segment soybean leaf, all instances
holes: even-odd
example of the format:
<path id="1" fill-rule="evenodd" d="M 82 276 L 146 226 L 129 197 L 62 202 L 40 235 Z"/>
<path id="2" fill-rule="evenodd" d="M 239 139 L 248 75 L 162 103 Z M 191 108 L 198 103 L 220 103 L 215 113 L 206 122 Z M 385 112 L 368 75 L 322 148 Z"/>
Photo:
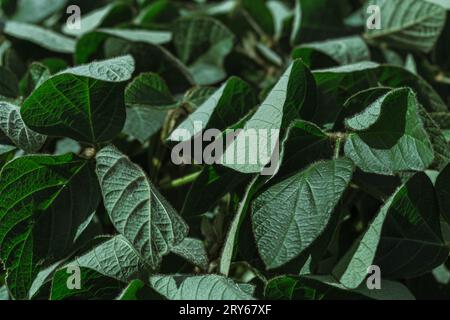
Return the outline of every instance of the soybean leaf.
<path id="1" fill-rule="evenodd" d="M 245 292 L 234 282 L 230 279 L 219 275 L 192 276 L 180 275 L 167 276 L 163 275 L 150 276 L 150 283 L 153 289 L 165 297 L 170 300 L 247 300 L 253 300 L 252 296 Z"/>
<path id="2" fill-rule="evenodd" d="M 17 299 L 27 298 L 30 287 L 39 270 L 47 263 L 62 257 L 73 248 L 78 229 L 87 220 L 97 207 L 99 200 L 99 189 L 91 163 L 70 154 L 60 156 L 33 156 L 21 157 L 8 163 L 1 171 L 0 226 L 0 248 L 1 258 L 8 272 L 7 283 L 12 296 Z M 15 260 L 11 257 L 20 257 Z"/>
<path id="3" fill-rule="evenodd" d="M 107 146 L 96 155 L 97 165 L 97 171 L 103 195 L 104 203 L 112 222 L 117 230 L 136 248 L 143 260 L 153 268 L 157 268 L 163 256 L 169 253 L 171 249 L 182 242 L 188 232 L 187 227 L 182 219 L 151 183 L 142 169 L 130 161 L 127 157 L 111 146 Z"/>
<path id="4" fill-rule="evenodd" d="M 245 10 L 252 22 L 251 24 L 255 24 L 261 33 L 271 36 L 275 35 L 275 24 L 274 17 L 271 12 L 267 3 L 263 0 L 242 0 L 242 6 Z"/>
<path id="5" fill-rule="evenodd" d="M 4 67 L 0 65 L 0 97 L 15 98 L 19 95 L 19 84 L 16 76 L 10 71 Z"/>
<path id="6" fill-rule="evenodd" d="M 0 130 L 19 148 L 30 153 L 38 151 L 42 147 L 46 140 L 46 136 L 42 135 L 31 130 L 26 126 L 20 114 L 20 108 L 12 104 L 4 102 L 0 102 Z"/>
<path id="7" fill-rule="evenodd" d="M 401 67 L 386 65 L 382 65 L 372 62 L 362 62 L 328 69 L 317 70 L 313 72 L 319 91 L 319 98 L 317 111 L 313 120 L 317 124 L 325 124 L 334 123 L 344 104 L 349 97 L 363 90 L 379 86 L 397 88 L 410 87 L 416 92 L 419 102 L 429 111 L 443 111 L 447 109 L 445 104 L 437 92 L 422 78 Z"/>
<path id="8" fill-rule="evenodd" d="M 419 105 L 414 93 L 409 88 L 394 90 L 378 99 L 374 103 L 361 113 L 354 116 L 346 121 L 347 126 L 357 133 L 351 133 L 345 145 L 345 154 L 352 159 L 359 168 L 366 172 L 388 175 L 392 175 L 397 172 L 409 170 L 420 171 L 428 167 L 434 159 L 434 152 L 429 138 L 419 115 Z"/>
<path id="9" fill-rule="evenodd" d="M 370 0 L 369 5 L 378 5 L 380 9 L 381 29 L 371 29 L 366 31 L 366 39 L 380 43 L 386 43 L 394 47 L 402 48 L 427 53 L 433 48 L 444 26 L 446 18 L 446 12 L 444 8 L 426 1 L 416 0 L 394 0 L 390 1 L 376 0 Z"/>
<path id="10" fill-rule="evenodd" d="M 20 83 L 20 90 L 23 96 L 27 97 L 38 87 L 43 83 L 51 77 L 51 73 L 48 67 L 43 64 L 34 62 L 36 63 L 31 64 L 27 73 Z"/>
<path id="11" fill-rule="evenodd" d="M 181 243 L 176 246 L 172 248 L 172 252 L 176 254 L 185 259 L 191 263 L 199 267 L 203 270 L 208 270 L 208 257 L 203 243 L 201 240 L 190 238 L 185 238 Z"/>
<path id="12" fill-rule="evenodd" d="M 9 294 L 7 290 L 7 287 L 5 286 L 0 286 L 0 301 L 4 301 L 9 300 Z"/>
<path id="13" fill-rule="evenodd" d="M 222 159 L 222 164 L 237 171 L 245 173 L 259 173 L 271 160 L 277 146 L 277 141 L 281 135 L 282 128 L 287 127 L 292 120 L 298 117 L 306 118 L 312 115 L 312 111 L 315 107 L 315 102 L 316 94 L 314 81 L 310 72 L 301 60 L 295 60 L 288 68 L 271 91 L 252 117 L 246 123 L 242 131 L 227 148 Z M 248 146 L 246 139 L 250 136 L 256 137 L 258 144 L 257 149 L 251 150 L 252 145 Z M 259 156 L 256 162 L 251 163 L 251 157 L 256 151 Z"/>
<path id="14" fill-rule="evenodd" d="M 212 208 L 217 201 L 240 184 L 245 181 L 248 177 L 228 168 L 215 165 L 205 166 L 198 177 L 192 185 L 187 195 L 183 205 L 182 214 L 185 217 L 194 217 L 205 213 Z"/>
<path id="15" fill-rule="evenodd" d="M 54 52 L 69 54 L 75 52 L 75 41 L 72 39 L 38 26 L 20 22 L 12 21 L 7 21 L 2 30 L 5 34 L 14 38 L 31 42 L 41 47 Z"/>
<path id="16" fill-rule="evenodd" d="M 133 42 L 140 42 L 149 44 L 160 45 L 165 44 L 170 42 L 172 38 L 171 32 L 165 31 L 150 31 L 146 30 L 124 29 L 113 29 L 102 28 L 95 31 L 97 32 L 109 35 L 126 40 Z"/>
<path id="17" fill-rule="evenodd" d="M 437 204 L 432 183 L 425 174 L 419 173 L 414 176 L 404 185 L 397 190 L 382 207 L 379 212 L 363 234 L 341 260 L 333 272 L 341 284 L 348 288 L 357 288 L 367 276 L 368 267 L 374 264 L 379 266 L 385 277 L 404 278 L 414 277 L 430 271 L 445 261 L 448 254 L 448 250 L 445 245 L 442 238 Z"/>
<path id="18" fill-rule="evenodd" d="M 56 136 L 63 136 L 84 142 L 95 143 L 111 140 L 121 131 L 125 121 L 125 112 L 123 87 L 121 83 L 130 79 L 134 68 L 134 61 L 130 55 L 113 59 L 97 62 L 68 69 L 48 79 L 26 99 L 21 109 L 21 114 L 24 121 L 32 130 L 44 134 Z"/>
<path id="19" fill-rule="evenodd" d="M 175 100 L 172 96 L 164 80 L 154 73 L 143 73 L 134 79 L 127 87 L 125 93 L 125 102 L 127 106 L 127 117 L 123 131 L 128 134 L 136 138 L 142 143 L 146 141 L 162 127 L 167 115 L 167 109 L 172 108 L 175 104 Z"/>
<path id="20" fill-rule="evenodd" d="M 338 64 L 344 65 L 370 60 L 370 53 L 367 46 L 361 37 L 357 36 L 347 37 L 318 42 L 307 43 L 300 46 L 293 51 L 292 55 L 294 59 L 301 58 L 308 66 L 314 61 L 317 53 L 330 57 Z"/>
<path id="21" fill-rule="evenodd" d="M 131 281 L 127 286 L 120 294 L 116 299 L 117 300 L 151 300 L 153 295 L 153 293 L 149 287 L 143 282 L 140 280 L 136 279 L 136 280 Z"/>
<path id="22" fill-rule="evenodd" d="M 68 0 L 55 0 L 48 2 L 37 1 L 31 0 L 18 0 L 16 2 L 14 14 L 10 17 L 14 20 L 23 22 L 34 23 L 40 22 L 51 15 L 60 10 L 64 7 Z"/>
<path id="23" fill-rule="evenodd" d="M 252 218 L 254 234 L 259 252 L 268 269 L 272 269 L 283 265 L 299 255 L 315 241 L 328 224 L 331 214 L 352 178 L 353 166 L 350 160 L 343 159 L 324 162 L 320 162 L 270 188 L 255 199 L 252 206 Z"/>
<path id="24" fill-rule="evenodd" d="M 234 35 L 220 21 L 210 18 L 194 17 L 192 18 L 182 18 L 176 21 L 173 28 L 173 41 L 181 61 L 187 65 L 196 83 L 200 85 L 208 85 L 223 80 L 226 76 L 223 65 L 225 57 L 231 52 L 234 44 Z"/>
<path id="25" fill-rule="evenodd" d="M 80 282 L 80 289 L 74 288 L 68 288 L 68 283 L 71 284 L 71 273 L 67 271 L 68 269 L 64 267 L 58 270 L 57 270 L 53 278 L 51 287 L 50 300 L 111 300 L 118 296 L 124 288 L 126 284 L 113 278 L 105 276 L 100 273 L 89 268 L 80 268 L 81 281 Z"/>

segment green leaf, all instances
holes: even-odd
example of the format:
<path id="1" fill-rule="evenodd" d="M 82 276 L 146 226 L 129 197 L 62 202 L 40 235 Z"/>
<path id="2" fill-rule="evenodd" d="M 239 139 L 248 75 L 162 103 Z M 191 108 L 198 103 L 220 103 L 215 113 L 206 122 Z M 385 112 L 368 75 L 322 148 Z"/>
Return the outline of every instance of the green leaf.
<path id="1" fill-rule="evenodd" d="M 46 263 L 54 261 L 68 253 L 73 248 L 79 227 L 85 221 L 89 219 L 99 203 L 100 194 L 91 163 L 69 154 L 61 156 L 32 156 L 22 157 L 10 162 L 2 169 L 0 191 L 2 196 L 0 200 L 0 254 L 8 273 L 7 283 L 10 291 L 14 298 L 19 299 L 28 297 L 28 292 L 34 279 L 40 270 Z"/>
<path id="2" fill-rule="evenodd" d="M 392 175 L 400 171 L 420 171 L 425 169 L 434 161 L 434 152 L 429 138 L 419 115 L 419 105 L 414 93 L 408 88 L 392 90 L 377 100 L 365 110 L 346 121 L 347 127 L 357 133 L 350 134 L 345 146 L 345 154 L 352 159 L 359 168 L 365 172 L 387 175 Z"/>
<path id="3" fill-rule="evenodd" d="M 88 268 L 80 268 L 81 280 L 81 289 L 69 289 L 67 284 L 70 283 L 72 273 L 68 273 L 66 267 L 60 268 L 62 269 L 57 270 L 53 278 L 51 287 L 50 300 L 111 300 L 118 296 L 125 286 L 124 282 L 105 276 L 100 273 Z"/>
<path id="4" fill-rule="evenodd" d="M 125 94 L 126 104 L 129 106 L 136 106 L 149 107 L 166 108 L 175 104 L 175 101 L 165 81 L 157 74 L 149 72 L 150 73 L 142 73 L 137 77 L 127 86 Z"/>
<path id="5" fill-rule="evenodd" d="M 259 253 L 267 268 L 272 269 L 287 263 L 299 255 L 313 243 L 324 230 L 330 220 L 331 214 L 350 182 L 353 172 L 353 165 L 349 160 L 343 159 L 317 163 L 268 189 L 256 198 L 252 206 L 252 215 L 253 229 Z"/>
<path id="6" fill-rule="evenodd" d="M 216 275 L 193 276 L 179 275 L 168 276 L 164 275 L 159 276 L 150 276 L 150 283 L 152 288 L 165 297 L 170 300 L 253 300 L 252 296 L 245 292 L 234 282 L 230 279 L 222 276 Z"/>
<path id="7" fill-rule="evenodd" d="M 145 265 L 139 254 L 123 235 L 117 235 L 100 244 L 80 257 L 76 258 L 75 265 L 93 270 L 105 276 L 124 282 L 128 282 L 138 277 L 142 274 Z"/>
<path id="8" fill-rule="evenodd" d="M 187 65 L 196 83 L 200 85 L 208 85 L 223 80 L 226 76 L 223 65 L 225 57 L 231 52 L 234 44 L 234 35 L 219 21 L 211 18 L 195 17 L 189 17 L 187 18 L 182 18 L 176 21 L 173 28 L 173 41 L 179 57 L 182 62 Z"/>
<path id="9" fill-rule="evenodd" d="M 12 21 L 7 21 L 4 26 L 3 31 L 6 35 L 22 40 L 28 41 L 50 51 L 61 53 L 70 54 L 75 52 L 75 41 L 72 39 L 35 25 Z"/>
<path id="10" fill-rule="evenodd" d="M 7 290 L 7 287 L 5 286 L 0 286 L 0 301 L 4 301 L 9 300 L 9 294 Z"/>
<path id="11" fill-rule="evenodd" d="M 445 261 L 448 255 L 448 251 L 442 238 L 437 204 L 433 185 L 425 174 L 419 173 L 414 176 L 404 185 L 396 191 L 382 207 L 379 212 L 361 236 L 337 265 L 333 273 L 342 285 L 348 288 L 357 288 L 366 278 L 369 266 L 378 264 L 384 277 L 403 278 L 415 277 L 430 271 Z"/>
<path id="12" fill-rule="evenodd" d="M 366 39 L 379 43 L 386 43 L 394 47 L 427 53 L 431 51 L 437 41 L 445 23 L 446 17 L 446 12 L 444 8 L 426 1 L 418 0 L 394 0 L 390 1 L 376 0 L 371 0 L 368 5 L 376 5 L 380 7 L 381 26 L 380 30 L 374 29 L 366 31 Z"/>
<path id="13" fill-rule="evenodd" d="M 202 241 L 197 239 L 189 238 L 185 238 L 181 243 L 176 246 L 172 248 L 172 252 L 176 254 L 185 259 L 194 265 L 198 266 L 203 270 L 207 270 L 209 262 L 208 263 L 208 258 L 205 247 Z"/>
<path id="14" fill-rule="evenodd" d="M 68 69 L 52 77 L 46 81 L 26 99 L 21 109 L 21 114 L 24 121 L 31 129 L 42 134 L 54 136 L 63 136 L 84 142 L 95 143 L 108 141 L 112 139 L 121 131 L 125 121 L 124 95 L 122 82 L 129 80 L 134 69 L 134 61 L 130 55 L 113 59 L 97 62 Z"/>
<path id="15" fill-rule="evenodd" d="M 182 219 L 151 183 L 142 169 L 133 163 L 124 155 L 111 145 L 102 149 L 96 156 L 97 164 L 97 172 L 102 190 L 105 205 L 112 222 L 117 230 L 134 246 L 141 256 L 152 268 L 157 268 L 163 256 L 170 252 L 172 248 L 181 243 L 187 234 L 187 227 Z"/>
<path id="16" fill-rule="evenodd" d="M 58 261 L 44 269 L 39 272 L 34 280 L 32 285 L 29 291 L 29 299 L 32 299 L 39 295 L 39 291 L 43 289 L 43 287 L 51 281 L 53 276 L 57 269 L 64 262 L 62 261 Z"/>
<path id="17" fill-rule="evenodd" d="M 168 43 L 172 40 L 172 33 L 167 31 L 152 31 L 136 29 L 115 29 L 102 28 L 95 31 L 101 33 L 102 33 L 133 42 L 138 42 L 157 45 L 160 45 Z"/>
<path id="18" fill-rule="evenodd" d="M 342 28 L 343 8 L 346 6 L 343 1 L 339 0 L 331 2 L 326 0 L 298 0 L 295 9 L 295 18 L 293 26 L 293 30 L 290 41 L 293 46 L 302 43 L 340 37 L 344 35 Z"/>
<path id="19" fill-rule="evenodd" d="M 57 74 L 56 76 L 61 75 L 71 75 L 81 77 L 87 77 L 96 80 L 113 83 L 126 81 L 130 80 L 135 68 L 135 62 L 131 54 L 101 61 L 95 61 L 91 63 L 67 69 Z"/>
<path id="20" fill-rule="evenodd" d="M 310 72 L 301 60 L 295 60 L 288 68 L 271 91 L 252 117 L 248 120 L 243 129 L 226 150 L 221 162 L 224 165 L 237 171 L 245 173 L 260 173 L 270 161 L 277 145 L 281 130 L 289 125 L 291 121 L 298 117 L 306 118 L 312 114 L 312 110 L 315 106 L 316 90 L 314 81 Z M 250 163 L 250 154 L 256 151 L 251 150 L 246 141 L 249 134 L 256 135 L 258 143 L 259 157 L 256 164 Z"/>
<path id="21" fill-rule="evenodd" d="M 19 95 L 19 84 L 16 76 L 10 71 L 4 67 L 0 65 L 0 97 L 15 98 Z"/>
<path id="22" fill-rule="evenodd" d="M 137 279 L 130 282 L 128 285 L 120 294 L 116 299 L 117 300 L 124 300 L 128 301 L 133 300 L 151 300 L 151 289 L 145 285 L 145 283 L 140 280 Z"/>
<path id="23" fill-rule="evenodd" d="M 51 15 L 60 10 L 67 4 L 67 0 L 53 0 L 49 2 L 36 1 L 32 0 L 18 0 L 16 6 L 14 15 L 12 16 L 12 20 L 31 23 L 35 23 L 40 22 Z"/>
<path id="24" fill-rule="evenodd" d="M 361 37 L 357 36 L 334 39 L 320 42 L 315 42 L 304 44 L 295 49 L 292 54 L 294 59 L 301 58 L 306 64 L 311 65 L 310 62 L 314 60 L 314 56 L 317 52 L 328 56 L 334 60 L 338 64 L 344 65 L 370 60 L 370 53 L 367 46 Z"/>
<path id="25" fill-rule="evenodd" d="M 281 276 L 270 280 L 265 287 L 265 296 L 269 299 L 282 300 L 286 299 L 291 300 L 314 300 L 353 299 L 400 300 L 416 300 L 411 293 L 403 284 L 383 279 L 381 282 L 381 290 L 368 290 L 363 283 L 358 289 L 348 290 L 337 283 L 329 276 L 305 276 L 301 277 L 285 276 Z"/>
<path id="26" fill-rule="evenodd" d="M 167 110 L 177 105 L 169 90 L 165 81 L 156 74 L 152 73 L 142 73 L 129 84 L 125 92 L 125 102 L 127 106 L 127 117 L 123 131 L 125 133 L 138 139 L 141 143 L 145 143 L 149 138 L 162 128 L 167 115 Z"/>
<path id="27" fill-rule="evenodd" d="M 252 19 L 252 24 L 256 24 L 257 30 L 264 34 L 271 36 L 275 34 L 275 23 L 274 18 L 265 0 L 244 0 L 240 3 L 250 17 L 248 18 Z"/>
<path id="28" fill-rule="evenodd" d="M 213 128 L 221 131 L 234 124 L 246 116 L 255 105 L 257 101 L 255 93 L 247 83 L 236 77 L 231 77 L 212 95 L 201 105 L 173 132 L 169 138 L 172 141 L 188 141 L 206 129 Z M 179 135 L 181 129 L 188 134 Z"/>
<path id="29" fill-rule="evenodd" d="M 381 65 L 371 62 L 362 62 L 328 69 L 312 71 L 318 87 L 319 93 L 318 107 L 313 120 L 315 123 L 320 125 L 334 123 L 344 104 L 350 96 L 367 89 L 380 86 L 396 88 L 411 87 L 416 93 L 419 101 L 428 111 L 443 111 L 447 110 L 446 104 L 432 86 L 426 82 L 423 78 L 412 73 L 402 67 L 387 65 Z"/>
<path id="30" fill-rule="evenodd" d="M 46 140 L 46 136 L 42 135 L 31 130 L 24 123 L 20 114 L 20 108 L 12 104 L 4 102 L 0 102 L 0 130 L 19 148 L 30 153 L 38 151 L 42 147 Z"/>
<path id="31" fill-rule="evenodd" d="M 209 210 L 212 209 L 215 203 L 229 192 L 233 191 L 236 187 L 247 179 L 247 177 L 235 171 L 225 167 L 213 165 L 205 166 L 199 176 L 194 182 L 189 190 L 183 205 L 183 208 L 181 212 L 184 217 L 194 217 L 205 213 Z"/>
<path id="32" fill-rule="evenodd" d="M 48 67 L 40 63 L 34 63 L 31 64 L 25 76 L 20 83 L 20 88 L 22 95 L 26 97 L 30 95 L 34 90 L 51 77 L 50 71 Z"/>

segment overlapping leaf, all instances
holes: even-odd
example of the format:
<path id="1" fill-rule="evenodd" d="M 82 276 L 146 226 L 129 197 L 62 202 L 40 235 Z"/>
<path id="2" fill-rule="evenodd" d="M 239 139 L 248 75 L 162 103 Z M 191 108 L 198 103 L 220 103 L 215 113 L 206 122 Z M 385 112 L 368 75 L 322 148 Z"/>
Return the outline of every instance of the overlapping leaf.
<path id="1" fill-rule="evenodd" d="M 97 62 L 68 69 L 48 79 L 27 98 L 21 109 L 21 115 L 26 124 L 34 131 L 44 134 L 56 136 L 64 136 L 85 142 L 96 143 L 111 140 L 121 131 L 125 121 L 125 112 L 123 86 L 122 82 L 129 80 L 134 69 L 134 60 L 130 55 L 118 58 Z"/>
<path id="2" fill-rule="evenodd" d="M 259 196 L 254 202 L 252 208 L 252 217 L 254 234 L 260 255 L 268 268 L 278 267 L 292 260 L 313 243 L 322 232 L 330 220 L 331 214 L 349 183 L 353 172 L 353 166 L 350 160 L 344 159 L 318 163 L 270 188 Z"/>
<path id="3" fill-rule="evenodd" d="M 187 227 L 182 219 L 151 183 L 143 170 L 133 163 L 124 155 L 111 145 L 102 149 L 97 155 L 97 172 L 102 190 L 105 205 L 112 222 L 116 228 L 136 249 L 144 261 L 154 268 L 158 266 L 162 257 L 174 247 L 182 242 L 187 233 Z"/>
<path id="4" fill-rule="evenodd" d="M 91 164 L 87 161 L 69 154 L 61 156 L 29 156 L 19 158 L 7 164 L 1 171 L 0 224 L 0 248 L 1 258 L 8 272 L 8 277 L 7 281 L 9 289 L 15 298 L 20 299 L 27 298 L 32 283 L 40 268 L 45 262 L 60 258 L 66 254 L 73 248 L 76 237 L 84 223 L 95 210 L 100 199 L 98 185 Z"/>

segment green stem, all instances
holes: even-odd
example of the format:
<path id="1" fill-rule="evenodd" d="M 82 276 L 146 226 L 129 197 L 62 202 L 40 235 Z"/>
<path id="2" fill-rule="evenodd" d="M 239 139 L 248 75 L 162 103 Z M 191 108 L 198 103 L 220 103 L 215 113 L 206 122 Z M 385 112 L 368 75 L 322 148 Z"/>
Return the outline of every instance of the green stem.
<path id="1" fill-rule="evenodd" d="M 161 189 L 166 190 L 178 188 L 184 186 L 193 182 L 200 176 L 201 172 L 202 171 L 197 171 L 199 172 L 196 172 L 178 179 L 170 181 L 166 183 L 161 184 Z"/>
<path id="2" fill-rule="evenodd" d="M 337 137 L 336 141 L 335 142 L 334 159 L 338 159 L 340 155 L 341 144 L 342 142 L 342 137 Z"/>

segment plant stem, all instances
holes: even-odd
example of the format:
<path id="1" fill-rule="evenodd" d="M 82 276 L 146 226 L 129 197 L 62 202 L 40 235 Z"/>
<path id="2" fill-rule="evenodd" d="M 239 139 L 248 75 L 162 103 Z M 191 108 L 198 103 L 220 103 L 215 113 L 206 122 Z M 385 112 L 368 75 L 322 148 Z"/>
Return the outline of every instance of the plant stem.
<path id="1" fill-rule="evenodd" d="M 197 171 L 199 172 L 196 172 L 178 179 L 174 180 L 161 184 L 161 189 L 166 190 L 172 189 L 184 186 L 191 183 L 197 179 L 200 175 L 202 171 Z"/>
<path id="2" fill-rule="evenodd" d="M 337 137 L 336 141 L 335 142 L 334 159 L 338 159 L 340 154 L 341 145 L 342 141 L 342 137 Z"/>

